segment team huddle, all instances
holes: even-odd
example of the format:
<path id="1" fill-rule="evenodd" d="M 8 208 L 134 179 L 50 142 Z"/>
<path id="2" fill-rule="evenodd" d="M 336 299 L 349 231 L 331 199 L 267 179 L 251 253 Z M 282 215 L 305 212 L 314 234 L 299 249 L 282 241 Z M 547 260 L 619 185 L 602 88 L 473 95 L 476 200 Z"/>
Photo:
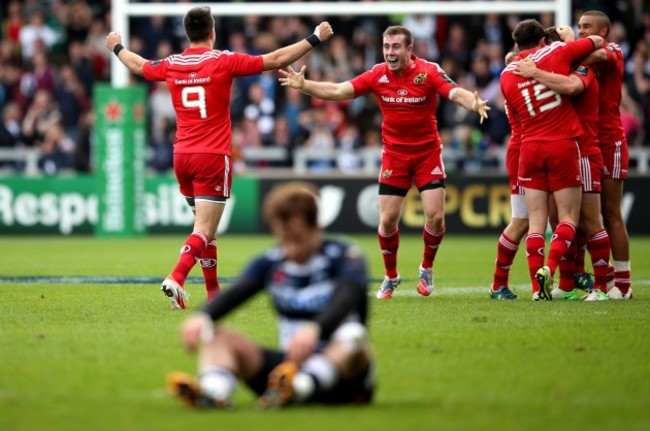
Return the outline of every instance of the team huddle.
<path id="1" fill-rule="evenodd" d="M 545 30 L 536 20 L 526 20 L 518 24 L 513 33 L 517 55 L 508 63 L 501 76 L 501 87 L 505 100 L 512 134 L 508 149 L 507 166 L 512 192 L 512 221 L 500 237 L 491 297 L 503 299 L 513 299 L 517 296 L 508 288 L 508 271 L 523 235 L 532 284 L 533 300 L 581 299 L 577 289 L 587 290 L 584 300 L 631 299 L 629 241 L 620 210 L 623 182 L 627 176 L 628 150 L 619 110 L 622 88 L 623 56 L 619 46 L 605 42 L 610 29 L 609 17 L 598 11 L 590 11 L 583 14 L 578 24 L 580 39 L 576 40 L 572 27 L 553 27 Z M 549 251 L 545 263 L 545 232 L 549 221 L 553 229 Z M 593 280 L 585 269 L 585 249 L 590 253 L 594 276 Z M 553 289 L 553 278 L 559 267 L 559 285 Z M 610 253 L 614 262 L 610 265 Z"/>
<path id="2" fill-rule="evenodd" d="M 177 264 L 160 286 L 174 309 L 186 309 L 189 297 L 183 284 L 196 262 L 202 266 L 209 303 L 183 323 L 181 335 L 185 347 L 199 358 L 198 378 L 185 373 L 172 373 L 168 381 L 169 390 L 192 408 L 230 408 L 237 380 L 259 395 L 259 406 L 266 408 L 306 402 L 360 404 L 371 402 L 374 388 L 373 361 L 366 324 L 368 303 L 368 272 L 365 258 L 353 245 L 325 239 L 317 221 L 318 205 L 317 188 L 297 180 L 277 187 L 264 199 L 264 214 L 278 245 L 255 258 L 228 290 L 221 292 L 217 275 L 217 229 L 232 185 L 230 95 L 234 78 L 280 69 L 280 83 L 316 98 L 338 102 L 373 93 L 383 114 L 382 131 L 383 148 L 379 178 L 379 213 L 378 240 L 386 273 L 375 297 L 389 301 L 401 281 L 397 260 L 400 241 L 398 225 L 407 193 L 414 183 L 420 193 L 424 218 L 422 259 L 417 270 L 417 293 L 426 297 L 434 291 L 434 261 L 445 234 L 445 168 L 435 112 L 439 96 L 486 120 L 490 108 L 485 100 L 456 84 L 439 65 L 413 55 L 413 34 L 404 26 L 390 26 L 382 33 L 384 62 L 348 81 L 337 83 L 306 80 L 304 65 L 298 72 L 289 66 L 334 34 L 328 22 L 321 23 L 307 38 L 264 55 L 255 56 L 215 49 L 215 24 L 209 7 L 194 7 L 185 15 L 183 23 L 190 48 L 161 60 L 147 60 L 122 46 L 120 33 L 110 32 L 105 44 L 132 73 L 168 84 L 177 116 L 177 137 L 174 147 L 174 168 L 181 192 L 196 215 L 193 231 L 184 242 Z M 517 52 L 502 73 L 501 85 L 512 130 L 506 161 L 512 190 L 512 220 L 500 238 L 490 298 L 517 299 L 508 285 L 509 269 L 524 235 L 533 299 L 579 299 L 577 288 L 589 290 L 586 300 L 631 299 L 628 235 L 620 213 L 621 187 L 627 173 L 627 147 L 618 112 L 621 96 L 622 56 L 619 48 L 604 41 L 609 31 L 609 18 L 598 12 L 586 12 L 580 20 L 579 41 L 568 27 L 545 29 L 535 20 L 521 21 L 512 33 Z M 268 292 L 279 320 L 280 349 L 265 349 L 236 332 L 214 324 L 261 291 Z M 545 233 L 549 219 L 554 232 L 545 262 Z M 594 280 L 584 268 L 585 250 L 590 251 Z M 553 289 L 553 278 L 559 267 L 559 286 Z"/>

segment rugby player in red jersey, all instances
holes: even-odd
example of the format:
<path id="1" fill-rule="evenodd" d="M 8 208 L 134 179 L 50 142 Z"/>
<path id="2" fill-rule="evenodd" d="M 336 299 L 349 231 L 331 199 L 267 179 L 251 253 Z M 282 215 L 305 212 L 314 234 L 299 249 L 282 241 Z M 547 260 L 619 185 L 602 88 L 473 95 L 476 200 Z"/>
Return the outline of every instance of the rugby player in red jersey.
<path id="1" fill-rule="evenodd" d="M 545 46 L 544 29 L 537 20 L 524 20 L 515 27 L 513 38 L 520 54 L 503 71 L 501 77 L 501 89 L 511 114 L 520 119 L 522 141 L 519 166 L 519 184 L 524 186 L 529 215 L 529 231 L 526 240 L 526 249 L 534 299 L 552 299 L 551 292 L 554 274 L 560 260 L 573 240 L 580 212 L 582 178 L 580 172 L 578 147 L 576 139 L 583 131 L 571 101 L 538 81 L 513 74 L 518 62 L 529 57 L 543 70 L 568 75 L 574 63 L 603 45 L 603 38 L 595 36 L 582 40 L 566 43 L 558 42 Z M 557 207 L 559 223 L 553 232 L 548 258 L 545 266 L 545 232 L 549 216 L 548 200 L 549 194 L 553 194 Z"/>
<path id="2" fill-rule="evenodd" d="M 623 183 L 627 176 L 629 161 L 628 147 L 620 115 L 620 106 L 622 94 L 622 85 L 624 70 L 624 61 L 623 54 L 619 46 L 613 43 L 607 43 L 601 51 L 603 58 L 597 65 L 597 76 L 600 88 L 599 101 L 599 144 L 604 158 L 604 172 L 602 190 L 602 207 L 603 217 L 611 242 L 611 250 L 614 263 L 614 285 L 608 290 L 609 299 L 628 299 L 632 298 L 629 246 L 629 238 L 621 210 L 621 204 L 623 192 Z M 580 18 L 578 26 L 578 34 L 581 38 L 597 35 L 607 39 L 611 28 L 609 17 L 602 12 L 593 10 L 584 13 Z"/>
<path id="3" fill-rule="evenodd" d="M 309 52 L 315 45 L 330 38 L 333 34 L 330 24 L 323 22 L 305 39 L 267 54 L 256 56 L 214 49 L 215 38 L 215 23 L 209 7 L 199 6 L 189 10 L 183 20 L 186 36 L 190 43 L 189 48 L 180 53 L 158 60 L 148 60 L 123 47 L 120 34 L 112 31 L 106 38 L 106 45 L 131 72 L 150 81 L 167 81 L 177 118 L 176 140 L 174 144 L 174 170 L 182 193 L 195 214 L 194 229 L 183 244 L 178 262 L 170 274 L 162 283 L 161 290 L 170 300 L 173 309 L 187 308 L 188 295 L 183 286 L 188 274 L 197 261 L 201 262 L 209 300 L 219 292 L 216 266 L 217 256 L 216 232 L 227 200 L 230 195 L 232 178 L 230 97 L 233 80 L 239 76 L 253 75 L 287 66 Z"/>
<path id="4" fill-rule="evenodd" d="M 425 219 L 423 231 L 424 251 L 419 270 L 418 292 L 424 296 L 430 295 L 434 287 L 433 266 L 436 253 L 445 233 L 444 211 L 446 174 L 441 154 L 442 146 L 435 115 L 439 95 L 468 110 L 477 112 L 482 122 L 490 108 L 478 95 L 457 86 L 439 65 L 413 56 L 413 36 L 407 28 L 400 26 L 390 26 L 383 32 L 383 48 L 384 62 L 348 81 L 337 83 L 305 80 L 305 66 L 298 73 L 291 68 L 280 72 L 285 76 L 279 80 L 283 85 L 298 89 L 307 94 L 324 100 L 337 101 L 355 98 L 371 93 L 375 95 L 383 115 L 382 132 L 383 146 L 381 168 L 379 176 L 379 205 L 380 215 L 378 238 L 385 265 L 385 277 L 377 294 L 377 299 L 391 299 L 394 290 L 401 281 L 397 268 L 397 255 L 399 244 L 398 224 L 406 194 L 414 183 L 420 193 Z"/>
<path id="5" fill-rule="evenodd" d="M 595 279 L 595 288 L 589 292 L 585 299 L 590 301 L 607 299 L 606 288 L 610 248 L 608 235 L 602 224 L 600 215 L 601 211 L 600 200 L 603 166 L 603 160 L 598 144 L 598 100 L 599 88 L 593 68 L 587 65 L 594 62 L 599 54 L 597 50 L 574 68 L 571 75 L 567 76 L 542 70 L 536 67 L 534 61 L 527 59 L 518 63 L 514 74 L 534 79 L 561 94 L 573 96 L 572 100 L 583 129 L 583 134 L 577 138 L 580 151 L 580 167 L 583 180 L 583 191 L 579 225 L 586 234 L 586 245 L 591 255 Z M 559 263 L 560 276 L 559 285 L 552 293 L 555 299 L 579 299 L 576 289 L 576 280 L 580 281 L 584 276 L 584 251 L 581 260 L 583 267 L 579 268 L 575 258 L 579 248 L 576 237 L 564 258 Z M 574 30 L 568 26 L 550 27 L 546 32 L 546 43 L 575 40 Z"/>

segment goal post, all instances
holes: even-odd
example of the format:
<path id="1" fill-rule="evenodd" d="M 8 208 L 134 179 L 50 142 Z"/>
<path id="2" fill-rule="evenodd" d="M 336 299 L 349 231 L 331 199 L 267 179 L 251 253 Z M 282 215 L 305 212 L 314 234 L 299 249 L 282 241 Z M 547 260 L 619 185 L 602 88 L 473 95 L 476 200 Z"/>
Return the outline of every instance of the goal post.
<path id="1" fill-rule="evenodd" d="M 470 15 L 478 15 L 490 13 L 521 13 L 528 14 L 554 12 L 556 23 L 571 25 L 571 0 L 556 0 L 542 1 L 534 0 L 512 1 L 397 1 L 363 2 L 346 1 L 340 2 L 244 2 L 222 3 L 201 3 L 210 7 L 214 16 L 310 16 L 314 15 L 331 16 L 343 15 L 350 16 L 370 16 L 402 14 Z M 190 7 L 200 5 L 196 3 L 131 3 L 127 0 L 112 0 L 111 30 L 121 32 L 124 41 L 128 42 L 130 33 L 129 24 L 129 17 L 143 17 L 156 15 L 165 16 L 183 16 Z M 115 87 L 125 87 L 128 83 L 128 71 L 114 57 L 111 61 L 111 84 Z"/>

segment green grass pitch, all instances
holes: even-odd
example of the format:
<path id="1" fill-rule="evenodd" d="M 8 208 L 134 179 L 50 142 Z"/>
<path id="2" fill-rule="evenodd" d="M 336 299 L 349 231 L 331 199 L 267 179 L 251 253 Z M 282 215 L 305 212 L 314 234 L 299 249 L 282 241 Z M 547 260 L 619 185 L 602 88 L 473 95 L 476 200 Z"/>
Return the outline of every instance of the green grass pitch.
<path id="1" fill-rule="evenodd" d="M 309 406 L 276 411 L 259 411 L 246 387 L 239 386 L 233 411 L 207 412 L 189 411 L 168 395 L 164 387 L 165 375 L 172 370 L 195 371 L 195 359 L 183 351 L 178 338 L 179 324 L 188 312 L 170 310 L 157 284 L 20 283 L 0 282 L 0 431 L 81 430 L 294 430 L 298 431 L 431 430 L 650 430 L 650 344 L 647 335 L 650 325 L 650 237 L 634 237 L 631 241 L 635 298 L 631 301 L 593 303 L 531 302 L 523 249 L 512 268 L 512 285 L 521 298 L 515 301 L 492 301 L 487 296 L 498 237 L 447 235 L 436 259 L 436 289 L 433 297 L 421 298 L 414 292 L 422 244 L 419 236 L 402 236 L 398 267 L 404 280 L 392 301 L 380 302 L 371 297 L 371 336 L 378 363 L 376 403 L 362 408 Z M 79 276 L 164 277 L 174 265 L 183 237 L 156 237 L 126 240 L 99 240 L 95 238 L 16 237 L 0 236 L 0 276 Z M 234 277 L 249 258 L 273 243 L 269 237 L 223 235 L 219 241 L 219 270 L 222 277 Z M 259 297 L 225 321 L 255 340 L 271 345 L 275 342 L 275 324 L 266 297 Z M 349 237 L 367 252 L 373 279 L 382 278 L 381 256 L 374 236 Z M 197 309 L 206 297 L 202 284 L 190 284 L 191 309 Z M 201 276 L 196 267 L 191 276 Z"/>

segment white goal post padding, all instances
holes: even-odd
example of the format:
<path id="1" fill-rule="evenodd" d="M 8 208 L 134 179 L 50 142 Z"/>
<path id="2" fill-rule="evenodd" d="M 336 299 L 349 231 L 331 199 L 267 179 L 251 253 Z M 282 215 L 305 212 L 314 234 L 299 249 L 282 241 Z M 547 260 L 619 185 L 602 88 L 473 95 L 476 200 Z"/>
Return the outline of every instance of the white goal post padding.
<path id="1" fill-rule="evenodd" d="M 533 0 L 515 1 L 420 1 L 340 2 L 275 2 L 269 3 L 247 2 L 219 3 L 129 3 L 129 0 L 112 0 L 112 31 L 119 31 L 126 43 L 129 38 L 129 17 L 143 17 L 156 15 L 169 16 L 182 16 L 192 7 L 201 5 L 210 6 L 213 16 L 244 16 L 248 15 L 265 16 L 310 16 L 314 15 L 329 16 L 345 15 L 350 16 L 368 16 L 402 14 L 471 15 L 478 15 L 490 13 L 522 13 L 527 14 L 551 12 L 555 14 L 555 22 L 559 25 L 571 25 L 571 0 L 537 1 Z M 111 84 L 116 87 L 125 87 L 128 83 L 128 70 L 114 57 L 111 62 Z"/>

